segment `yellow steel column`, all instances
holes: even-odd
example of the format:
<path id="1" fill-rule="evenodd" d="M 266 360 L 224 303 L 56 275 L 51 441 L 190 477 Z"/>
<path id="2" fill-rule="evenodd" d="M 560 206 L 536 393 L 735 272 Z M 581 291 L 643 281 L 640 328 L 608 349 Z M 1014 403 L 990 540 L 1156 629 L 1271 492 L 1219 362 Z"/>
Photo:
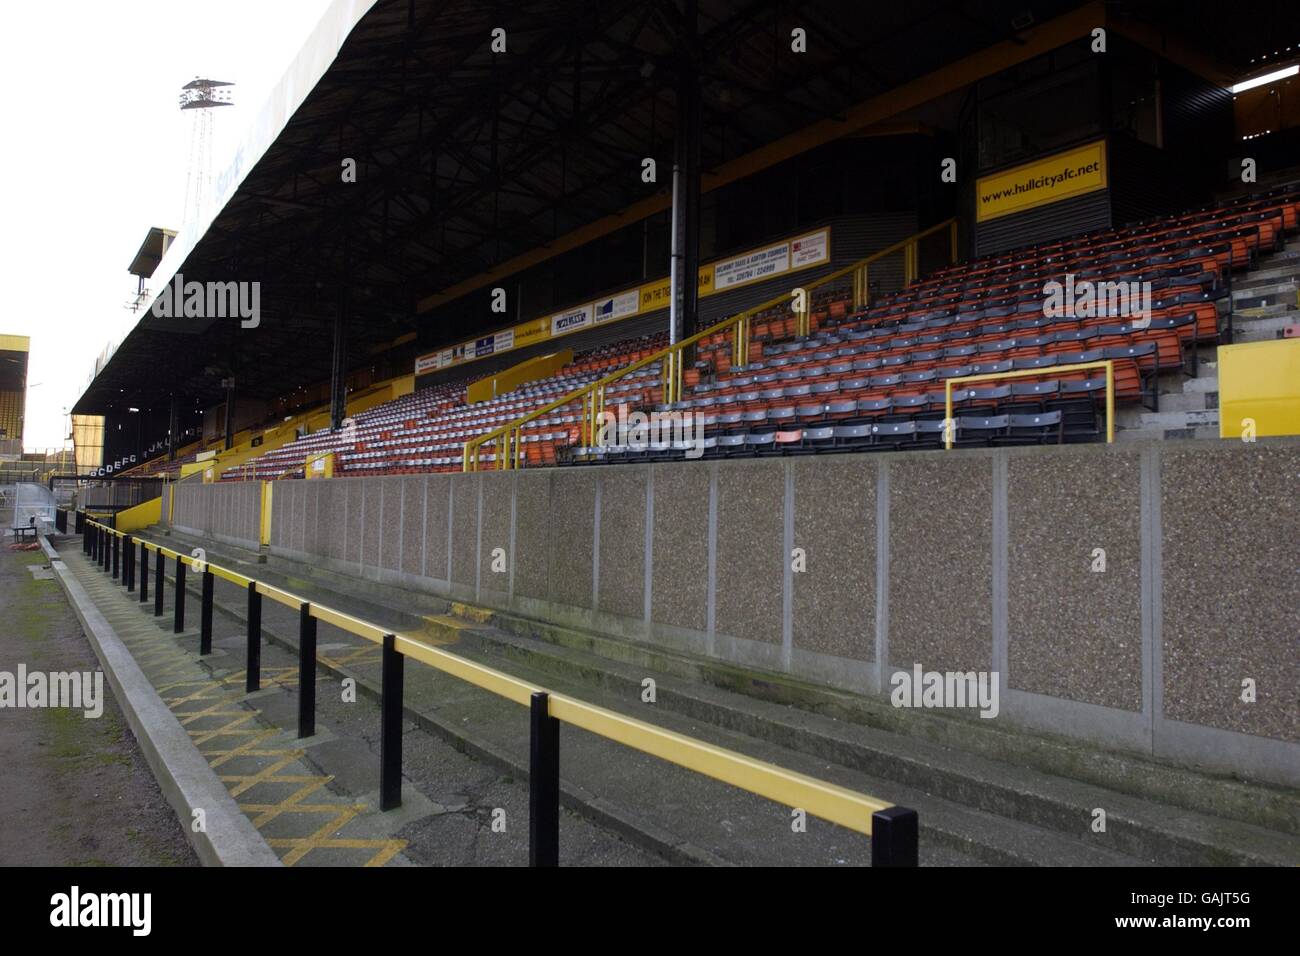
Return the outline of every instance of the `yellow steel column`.
<path id="1" fill-rule="evenodd" d="M 1106 409 L 1107 443 L 1113 443 L 1114 437 L 1114 385 L 1113 360 L 1106 360 Z"/>
<path id="2" fill-rule="evenodd" d="M 952 407 L 952 381 L 950 379 L 945 382 L 945 409 L 944 432 L 944 444 L 945 450 L 950 450 L 952 446 L 953 433 L 955 430 L 951 425 L 953 412 Z"/>

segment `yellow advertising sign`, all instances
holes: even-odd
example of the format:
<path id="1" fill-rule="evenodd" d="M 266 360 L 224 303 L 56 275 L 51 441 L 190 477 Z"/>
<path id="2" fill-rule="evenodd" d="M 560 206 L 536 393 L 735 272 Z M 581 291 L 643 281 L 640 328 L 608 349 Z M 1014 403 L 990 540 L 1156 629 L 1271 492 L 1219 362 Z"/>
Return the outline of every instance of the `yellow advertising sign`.
<path id="1" fill-rule="evenodd" d="M 513 343 L 515 348 L 546 339 L 550 337 L 550 318 L 540 318 L 515 326 Z"/>
<path id="2" fill-rule="evenodd" d="M 978 179 L 976 189 L 976 220 L 982 222 L 1102 189 L 1107 186 L 1106 145 L 1104 139 Z"/>

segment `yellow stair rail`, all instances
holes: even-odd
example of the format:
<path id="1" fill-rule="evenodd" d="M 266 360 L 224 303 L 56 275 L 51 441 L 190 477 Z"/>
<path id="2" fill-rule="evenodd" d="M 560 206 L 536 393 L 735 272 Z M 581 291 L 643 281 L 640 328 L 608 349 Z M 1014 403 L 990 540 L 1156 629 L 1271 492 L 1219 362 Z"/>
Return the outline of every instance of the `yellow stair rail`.
<path id="1" fill-rule="evenodd" d="M 662 401 L 666 405 L 679 401 L 683 392 L 683 373 L 689 348 L 718 333 L 731 331 L 732 365 L 747 365 L 753 319 L 765 311 L 792 301 L 791 293 L 785 293 L 739 313 L 651 355 L 625 366 L 503 426 L 466 441 L 463 450 L 463 470 L 468 473 L 480 470 L 483 446 L 495 445 L 497 470 L 508 470 L 518 468 L 522 429 L 535 420 L 578 401 L 582 402 L 582 431 L 587 445 L 599 444 L 607 390 L 610 385 L 646 367 L 661 363 Z M 871 264 L 901 251 L 904 259 L 904 285 L 911 285 L 919 276 L 919 243 L 928 237 L 946 231 L 950 236 L 949 249 L 950 261 L 955 262 L 957 255 L 957 220 L 948 219 L 800 287 L 806 294 L 802 298 L 802 308 L 794 308 L 797 336 L 807 336 L 811 330 L 811 295 L 814 290 L 851 276 L 853 284 L 853 305 L 855 312 L 869 305 L 869 278 Z"/>

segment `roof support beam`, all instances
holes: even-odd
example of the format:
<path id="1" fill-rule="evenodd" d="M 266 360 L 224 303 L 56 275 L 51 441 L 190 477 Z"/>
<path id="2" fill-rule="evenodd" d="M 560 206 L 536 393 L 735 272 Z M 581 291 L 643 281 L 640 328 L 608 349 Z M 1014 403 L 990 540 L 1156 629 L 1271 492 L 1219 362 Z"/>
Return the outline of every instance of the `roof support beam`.
<path id="1" fill-rule="evenodd" d="M 1094 1 L 1028 30 L 1013 39 L 1002 41 L 952 64 L 865 101 L 845 111 L 843 120 L 827 118 L 702 174 L 701 191 L 706 192 L 747 177 L 827 143 L 889 119 L 967 85 L 1048 52 L 1091 33 L 1091 29 L 1108 24 L 1105 6 L 1100 0 Z M 489 270 L 420 299 L 416 311 L 423 313 L 516 272 L 582 246 L 594 240 L 671 207 L 671 196 L 666 192 L 653 195 L 554 240 L 547 245 L 515 257 Z"/>

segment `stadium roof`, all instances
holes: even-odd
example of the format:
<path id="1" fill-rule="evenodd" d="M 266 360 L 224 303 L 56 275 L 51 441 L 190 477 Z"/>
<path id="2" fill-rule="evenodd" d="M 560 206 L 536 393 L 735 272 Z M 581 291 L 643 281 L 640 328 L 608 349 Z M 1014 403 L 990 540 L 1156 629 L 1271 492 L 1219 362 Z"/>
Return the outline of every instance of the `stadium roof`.
<path id="1" fill-rule="evenodd" d="M 239 321 L 165 320 L 144 312 L 75 405 L 76 414 L 157 404 L 171 391 L 209 405 L 222 399 L 221 378 L 234 374 L 241 395 L 268 398 L 330 377 L 332 323 L 345 286 L 351 303 L 348 352 L 353 368 L 377 352 L 413 338 L 424 311 L 668 206 L 676 84 L 684 63 L 680 4 L 639 0 L 544 0 L 502 8 L 472 0 L 337 0 L 279 86 L 230 172 L 218 184 L 218 207 L 174 242 L 152 282 L 155 293 L 175 271 L 189 280 L 260 281 L 261 321 L 257 329 L 241 329 Z M 703 189 L 715 188 L 818 145 L 865 128 L 1077 37 L 1106 17 L 1102 6 L 1064 0 L 864 4 L 857 0 L 698 0 L 696 59 L 703 110 Z M 1242 67 L 1252 41 L 1216 28 L 1211 53 Z M 1172 9 L 1189 29 L 1220 4 L 1151 4 Z M 661 171 L 657 186 L 640 182 L 640 160 L 654 155 Z M 808 30 L 807 54 L 788 56 L 793 28 Z M 507 30 L 508 54 L 495 55 L 488 46 L 495 26 Z M 343 159 L 356 160 L 356 183 L 342 182 Z M 438 330 L 425 329 L 427 343 L 442 341 Z"/>

